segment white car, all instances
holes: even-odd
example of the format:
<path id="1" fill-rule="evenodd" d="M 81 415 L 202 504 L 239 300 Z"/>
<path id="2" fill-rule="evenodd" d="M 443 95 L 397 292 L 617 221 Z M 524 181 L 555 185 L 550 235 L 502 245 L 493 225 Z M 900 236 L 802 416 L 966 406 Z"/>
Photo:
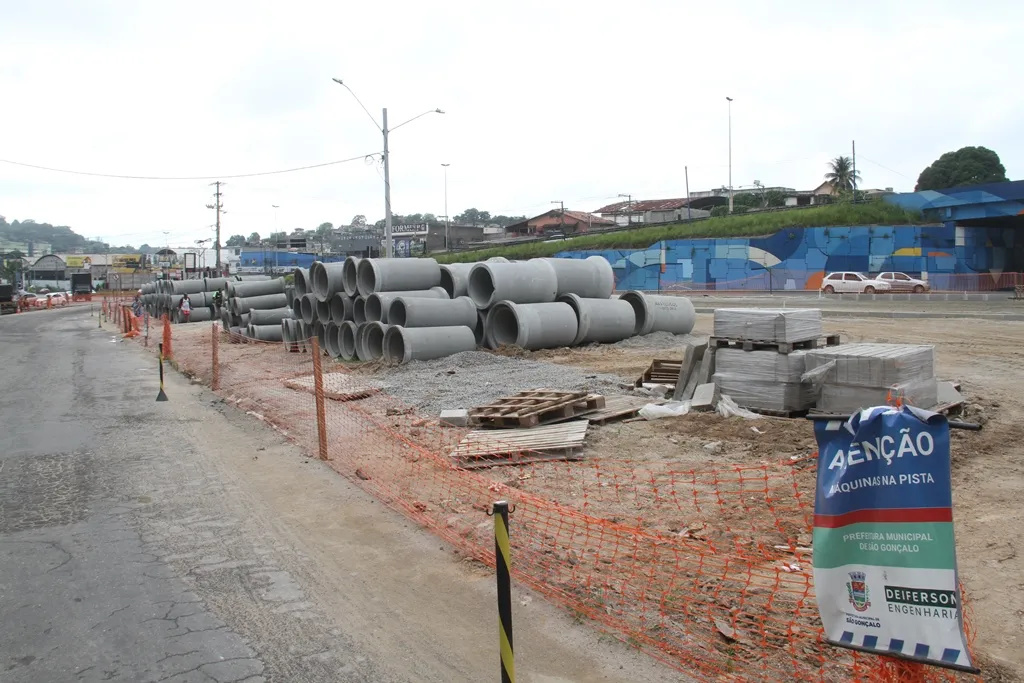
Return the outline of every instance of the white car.
<path id="1" fill-rule="evenodd" d="M 835 272 L 827 275 L 822 282 L 820 291 L 827 294 L 838 293 L 863 293 L 872 294 L 878 292 L 891 292 L 891 284 L 884 280 L 873 278 L 858 272 Z"/>
<path id="2" fill-rule="evenodd" d="M 913 278 L 902 272 L 882 272 L 877 277 L 877 279 L 890 283 L 891 291 L 898 291 L 918 293 L 924 293 L 930 291 L 930 284 L 924 280 Z"/>

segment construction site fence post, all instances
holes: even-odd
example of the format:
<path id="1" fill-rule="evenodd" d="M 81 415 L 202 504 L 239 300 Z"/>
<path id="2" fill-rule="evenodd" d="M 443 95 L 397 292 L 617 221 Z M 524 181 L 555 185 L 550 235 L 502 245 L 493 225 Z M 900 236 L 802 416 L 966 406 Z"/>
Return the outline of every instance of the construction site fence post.
<path id="1" fill-rule="evenodd" d="M 328 460 L 326 413 L 325 400 L 323 387 L 322 366 L 322 354 L 317 336 L 312 335 L 314 392 L 316 408 L 319 459 Z"/>
<path id="2" fill-rule="evenodd" d="M 505 501 L 498 501 L 493 504 L 492 514 L 494 519 L 495 557 L 498 610 L 499 616 L 499 646 L 501 679 L 502 683 L 514 683 L 515 679 L 512 620 L 510 542 L 509 525 L 509 504 Z"/>
<path id="3" fill-rule="evenodd" d="M 218 323 L 214 322 L 211 328 L 211 361 L 212 365 L 211 384 L 211 389 L 215 391 L 220 388 L 219 351 L 219 327 Z"/>

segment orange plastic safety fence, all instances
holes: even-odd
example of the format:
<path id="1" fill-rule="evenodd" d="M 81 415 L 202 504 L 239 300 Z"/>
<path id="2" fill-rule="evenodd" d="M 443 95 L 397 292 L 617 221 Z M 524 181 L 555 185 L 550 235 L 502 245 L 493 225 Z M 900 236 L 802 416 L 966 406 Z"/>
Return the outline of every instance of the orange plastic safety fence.
<path id="1" fill-rule="evenodd" d="M 451 454 L 468 430 L 438 426 L 436 416 L 423 416 L 375 386 L 371 363 L 354 369 L 321 358 L 323 402 L 318 402 L 311 343 L 268 343 L 222 333 L 217 356 L 221 397 L 281 431 L 314 458 L 323 446 L 317 427 L 317 413 L 323 411 L 328 462 L 335 470 L 453 545 L 463 555 L 494 566 L 492 527 L 484 513 L 496 498 L 514 504 L 513 573 L 515 579 L 665 662 L 705 681 L 957 681 L 957 676 L 945 670 L 906 664 L 825 645 L 816 608 L 809 545 L 814 503 L 815 458 L 748 466 L 711 466 L 697 470 L 668 461 L 585 460 L 551 462 L 511 444 L 498 444 L 514 465 L 473 469 L 474 461 L 456 460 Z M 207 324 L 173 325 L 176 366 L 187 374 L 209 383 L 212 378 L 213 337 Z"/>

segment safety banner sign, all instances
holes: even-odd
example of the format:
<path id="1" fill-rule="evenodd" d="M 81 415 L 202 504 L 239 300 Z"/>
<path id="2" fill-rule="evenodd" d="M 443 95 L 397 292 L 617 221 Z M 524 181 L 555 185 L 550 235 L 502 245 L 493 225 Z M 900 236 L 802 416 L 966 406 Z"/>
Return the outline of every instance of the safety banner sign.
<path id="1" fill-rule="evenodd" d="M 815 433 L 819 450 L 813 538 L 814 580 L 818 605 L 827 640 L 834 645 L 915 660 L 956 669 L 975 671 L 966 647 L 954 543 L 948 422 L 944 416 L 911 408 L 876 407 L 856 413 L 848 420 L 815 421 Z"/>

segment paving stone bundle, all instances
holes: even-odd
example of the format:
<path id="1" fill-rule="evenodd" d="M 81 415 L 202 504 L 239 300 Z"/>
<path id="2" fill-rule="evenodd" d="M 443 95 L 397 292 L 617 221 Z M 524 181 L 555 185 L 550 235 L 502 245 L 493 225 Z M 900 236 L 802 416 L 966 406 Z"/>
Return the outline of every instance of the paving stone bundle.
<path id="1" fill-rule="evenodd" d="M 905 403 L 929 410 L 938 403 L 938 383 L 934 373 L 934 346 L 919 345 L 872 343 L 857 343 L 807 351 L 807 372 L 818 370 L 820 377 L 820 395 L 817 402 L 817 410 L 828 413 L 850 414 L 863 408 L 887 404 L 901 397 Z"/>
<path id="2" fill-rule="evenodd" d="M 715 370 L 713 381 L 723 395 L 728 395 L 741 407 L 770 412 L 789 413 L 805 411 L 814 406 L 816 397 L 812 385 L 801 382 L 806 368 L 806 352 L 800 351 L 784 354 L 771 350 L 744 351 L 739 349 L 719 348 L 715 353 Z"/>
<path id="3" fill-rule="evenodd" d="M 822 336 L 821 309 L 772 309 L 728 308 L 714 310 L 714 336 L 720 338 L 772 342 L 799 342 L 818 338 Z"/>

